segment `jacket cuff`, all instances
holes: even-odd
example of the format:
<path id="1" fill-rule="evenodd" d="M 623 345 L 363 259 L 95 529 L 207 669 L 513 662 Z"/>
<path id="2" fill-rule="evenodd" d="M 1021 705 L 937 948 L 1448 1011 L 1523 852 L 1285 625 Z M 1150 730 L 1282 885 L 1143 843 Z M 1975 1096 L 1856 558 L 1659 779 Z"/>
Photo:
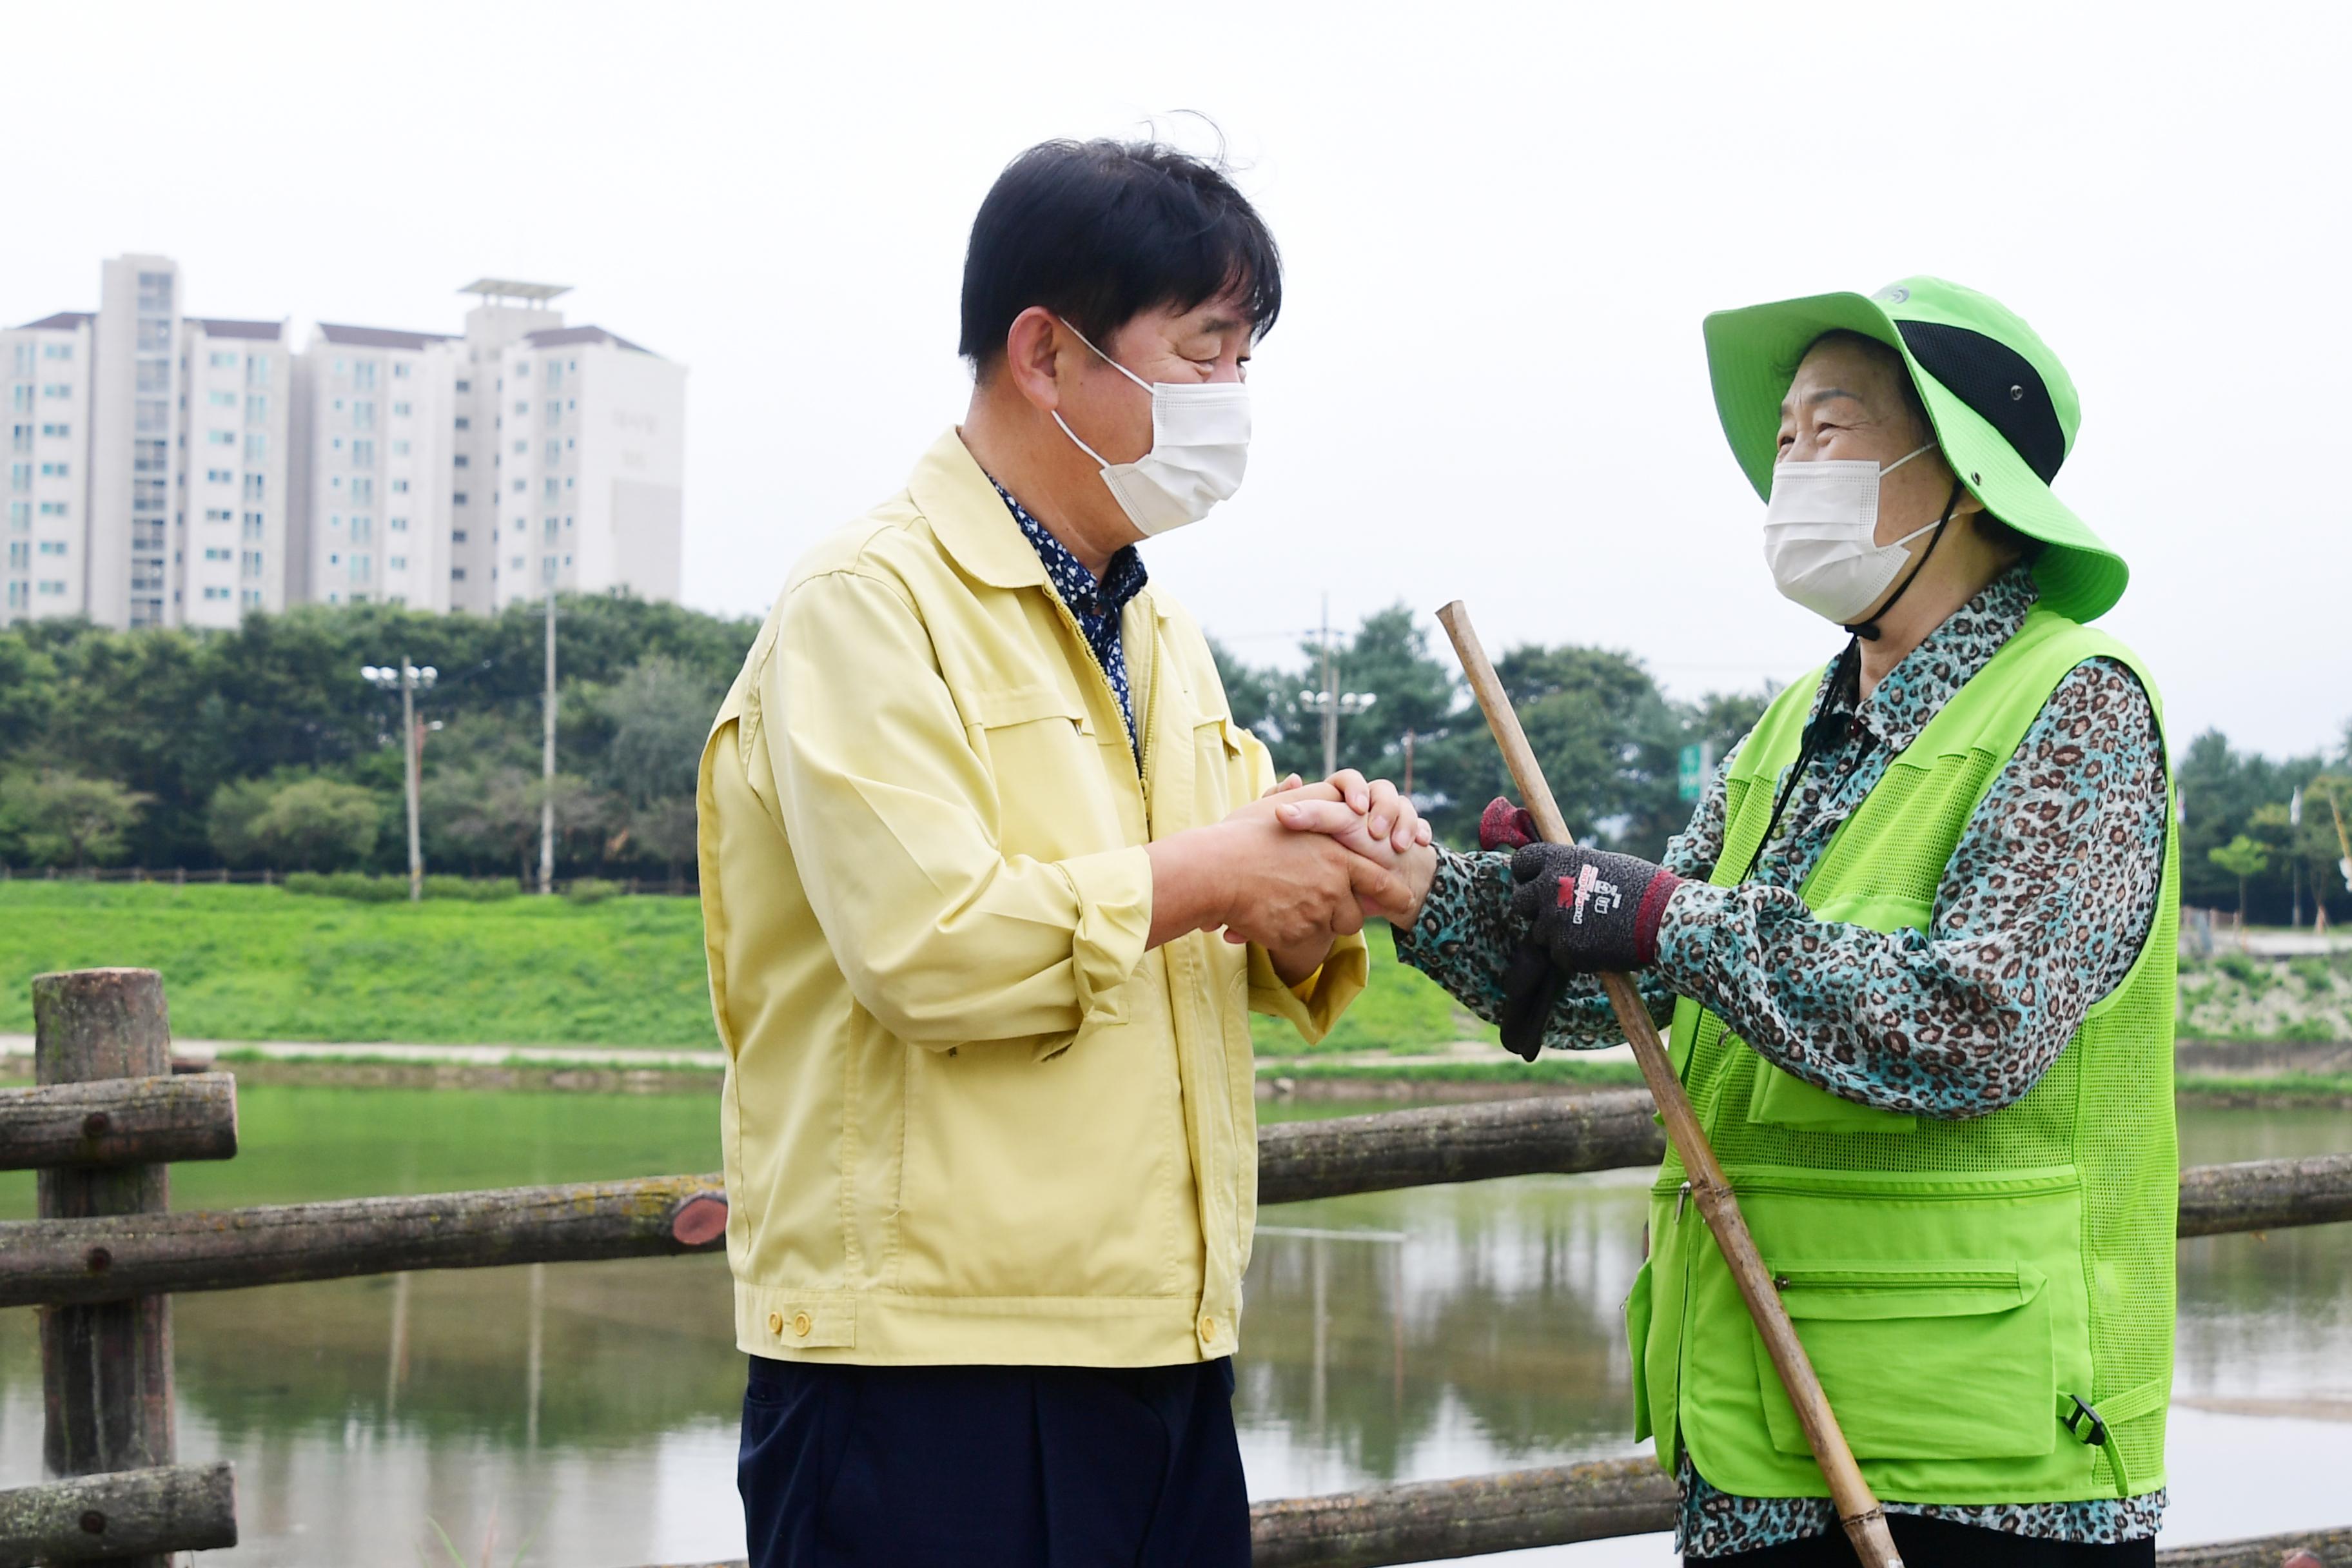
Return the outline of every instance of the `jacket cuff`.
<path id="1" fill-rule="evenodd" d="M 1339 939 L 1312 980 L 1314 990 L 1304 999 L 1281 980 L 1265 949 L 1255 943 L 1247 948 L 1250 1011 L 1287 1020 L 1309 1047 L 1321 1041 L 1368 982 L 1369 951 L 1360 933 Z"/>
<path id="2" fill-rule="evenodd" d="M 1058 864 L 1076 895 L 1076 917 L 1071 951 L 1078 1016 L 1087 1020 L 1106 1006 L 1140 964 L 1146 953 L 1152 914 L 1152 879 L 1149 852 L 1140 846 L 1065 859 Z"/>
<path id="3" fill-rule="evenodd" d="M 1676 994 L 1698 996 L 1702 981 L 1726 942 L 1737 941 L 1726 929 L 1733 889 L 1685 879 L 1672 891 L 1656 922 L 1654 971 Z"/>

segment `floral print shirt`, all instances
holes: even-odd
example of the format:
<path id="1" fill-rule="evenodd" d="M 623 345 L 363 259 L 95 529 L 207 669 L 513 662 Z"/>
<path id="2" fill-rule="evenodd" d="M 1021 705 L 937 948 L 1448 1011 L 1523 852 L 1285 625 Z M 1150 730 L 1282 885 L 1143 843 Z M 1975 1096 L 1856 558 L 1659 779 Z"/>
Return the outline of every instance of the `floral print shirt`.
<path id="1" fill-rule="evenodd" d="M 1149 577 L 1139 553 L 1131 543 L 1113 554 L 1099 583 L 1087 567 L 992 477 L 991 481 L 1045 566 L 1055 593 L 1073 615 L 1120 705 L 1132 747 L 1139 747 L 1129 676 L 1120 635 L 1120 617 L 1125 605 L 1146 585 Z"/>
<path id="2" fill-rule="evenodd" d="M 1670 842 L 1662 863 L 1683 879 L 1660 923 L 1657 962 L 1639 977 L 1653 1015 L 1664 1025 L 1679 994 L 1702 1002 L 1769 1061 L 1828 1091 L 1873 1107 L 1948 1119 L 1986 1114 L 2021 1099 L 2065 1047 L 2089 1008 L 2126 977 L 2157 915 L 2169 798 L 2165 758 L 2150 700 L 2131 672 L 2109 659 L 2089 660 L 2063 679 L 1976 811 L 1943 876 L 1928 932 L 1886 931 L 1813 920 L 1796 891 L 1888 764 L 2021 626 L 2038 592 L 2023 566 L 2000 575 L 1915 647 L 1859 704 L 1826 673 L 1812 705 L 1850 710 L 1846 736 L 1811 759 L 1750 878 L 1728 888 L 1706 885 L 1724 844 L 1727 758 L 1685 829 Z M 1397 952 L 1490 1022 L 1500 1015 L 1503 972 L 1523 932 L 1510 915 L 1508 855 L 1444 853 L 1419 918 L 1397 936 Z M 1734 1498 L 1697 1477 L 1685 1457 L 1678 1548 L 1695 1559 L 1750 1551 L 1839 1529 L 1825 1500 Z M 2011 1506 L 1886 1503 L 1886 1507 L 2042 1538 L 2099 1543 L 2155 1536 L 2167 1497 L 2161 1490 L 2131 1499 Z M 1545 1038 L 1555 1048 L 1592 1048 L 1622 1040 L 1597 982 L 1573 979 Z"/>

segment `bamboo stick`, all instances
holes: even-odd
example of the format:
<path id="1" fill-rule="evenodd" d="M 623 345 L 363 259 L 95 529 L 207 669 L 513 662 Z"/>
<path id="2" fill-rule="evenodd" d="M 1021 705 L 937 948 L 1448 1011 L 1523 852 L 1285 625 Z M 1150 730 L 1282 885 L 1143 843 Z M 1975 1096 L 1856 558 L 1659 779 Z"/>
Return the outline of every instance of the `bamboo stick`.
<path id="1" fill-rule="evenodd" d="M 1715 1157 L 1633 983 L 1622 973 L 1601 974 L 1601 981 L 1664 1121 L 1668 1140 L 1689 1173 L 1690 1189 L 1755 1323 L 1826 1480 L 1839 1518 L 1865 1568 L 1900 1568 L 1901 1563 L 1880 1507 L 1862 1475 L 1738 1209 L 1738 1200 Z M 1543 838 L 1552 843 L 1570 844 L 1573 838 L 1462 602 L 1454 601 L 1437 612 L 1515 782 Z"/>

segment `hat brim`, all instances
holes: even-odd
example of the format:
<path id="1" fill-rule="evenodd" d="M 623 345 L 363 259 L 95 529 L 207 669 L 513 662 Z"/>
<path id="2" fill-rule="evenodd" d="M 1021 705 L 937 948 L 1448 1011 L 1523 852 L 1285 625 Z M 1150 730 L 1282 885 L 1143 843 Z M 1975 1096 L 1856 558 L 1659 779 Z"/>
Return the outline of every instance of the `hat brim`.
<path id="1" fill-rule="evenodd" d="M 1721 425 L 1739 465 L 1760 498 L 1769 498 L 1778 444 L 1780 405 L 1806 349 L 1824 332 L 1844 329 L 1884 343 L 1899 353 L 1927 410 L 1946 461 L 1992 516 L 2046 545 L 2032 569 L 2045 605 L 2073 619 L 2088 622 L 2115 605 L 2130 576 L 2126 563 L 2057 497 L 2000 433 L 1916 363 L 1892 317 L 1876 299 L 1843 291 L 1710 313 L 1703 323 L 1711 381 Z"/>

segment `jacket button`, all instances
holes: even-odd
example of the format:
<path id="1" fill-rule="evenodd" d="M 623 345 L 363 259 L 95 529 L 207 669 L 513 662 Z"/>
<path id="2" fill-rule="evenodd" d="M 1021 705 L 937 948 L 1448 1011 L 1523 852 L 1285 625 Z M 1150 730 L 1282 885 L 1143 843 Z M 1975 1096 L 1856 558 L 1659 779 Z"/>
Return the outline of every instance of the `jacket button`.
<path id="1" fill-rule="evenodd" d="M 784 1323 L 781 1312 L 772 1311 L 767 1315 L 766 1322 L 768 1330 L 772 1334 L 781 1334 Z"/>
<path id="2" fill-rule="evenodd" d="M 804 1338 L 812 1331 L 813 1321 L 807 1312 L 803 1311 L 796 1314 L 793 1321 L 793 1331 L 796 1336 Z"/>
<path id="3" fill-rule="evenodd" d="M 1205 1341 L 1214 1339 L 1217 1326 L 1213 1318 L 1203 1315 L 1199 1325 L 1201 1337 Z"/>

